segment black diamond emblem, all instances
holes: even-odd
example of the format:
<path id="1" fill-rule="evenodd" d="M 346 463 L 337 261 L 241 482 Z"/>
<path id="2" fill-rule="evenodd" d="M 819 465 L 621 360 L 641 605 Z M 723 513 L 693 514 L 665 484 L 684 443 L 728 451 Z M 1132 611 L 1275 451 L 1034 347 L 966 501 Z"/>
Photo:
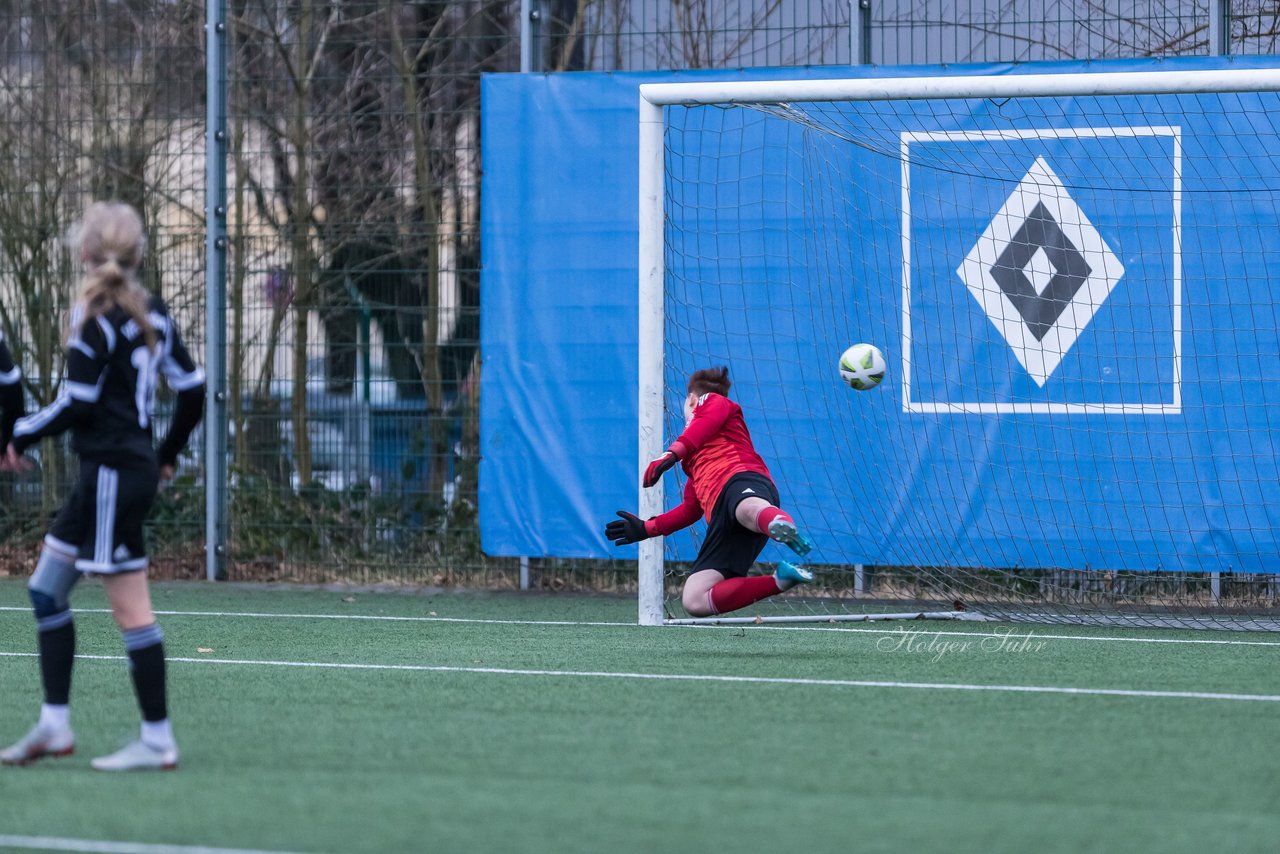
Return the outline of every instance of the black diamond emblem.
<path id="1" fill-rule="evenodd" d="M 1037 341 L 1042 341 L 1093 271 L 1082 254 L 1071 242 L 1042 202 L 1037 203 L 990 269 L 990 275 L 1010 300 Z M 1038 293 L 1024 270 L 1038 250 L 1043 250 L 1056 272 L 1042 292 Z"/>

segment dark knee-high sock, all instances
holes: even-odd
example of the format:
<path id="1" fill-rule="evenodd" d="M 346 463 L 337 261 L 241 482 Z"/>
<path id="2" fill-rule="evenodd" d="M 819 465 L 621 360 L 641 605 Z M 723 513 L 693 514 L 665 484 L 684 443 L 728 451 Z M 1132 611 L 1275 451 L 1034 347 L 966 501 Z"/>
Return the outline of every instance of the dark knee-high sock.
<path id="1" fill-rule="evenodd" d="M 729 578 L 712 586 L 709 595 L 710 602 L 716 613 L 721 614 L 739 609 L 780 592 L 777 582 L 772 575 Z"/>
<path id="2" fill-rule="evenodd" d="M 155 623 L 148 626 L 123 631 L 124 642 L 131 664 L 131 673 L 138 701 L 144 721 L 153 723 L 165 720 L 168 716 L 166 690 L 166 671 L 162 629 Z"/>
<path id="3" fill-rule="evenodd" d="M 68 706 L 75 651 L 75 628 L 71 609 L 66 609 L 56 614 L 38 619 L 37 626 L 40 667 L 45 703 L 51 705 Z"/>
<path id="4" fill-rule="evenodd" d="M 37 642 L 44 699 L 40 715 L 40 725 L 55 729 L 66 727 L 69 723 L 69 701 L 75 652 L 76 636 L 73 617 L 69 604 L 69 594 L 81 575 L 74 570 L 74 557 L 46 544 L 27 587 L 36 620 Z"/>

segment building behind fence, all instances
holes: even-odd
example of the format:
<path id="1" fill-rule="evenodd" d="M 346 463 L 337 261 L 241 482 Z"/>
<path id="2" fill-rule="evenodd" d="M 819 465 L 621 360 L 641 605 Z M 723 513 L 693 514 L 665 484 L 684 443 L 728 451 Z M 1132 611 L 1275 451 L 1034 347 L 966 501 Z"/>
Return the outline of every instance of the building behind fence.
<path id="1" fill-rule="evenodd" d="M 484 573 L 493 584 L 511 568 L 482 556 L 476 527 L 479 361 L 479 80 L 485 72 L 720 68 L 805 65 L 1008 62 L 1163 55 L 1277 52 L 1280 1 L 1153 2 L 761 0 L 739 3 L 709 0 L 456 0 L 452 2 L 265 2 L 228 5 L 227 311 L 228 577 L 242 579 L 453 581 L 461 573 Z M 203 352 L 205 321 L 205 3 L 87 4 L 70 0 L 27 0 L 0 5 L 0 236 L 0 321 L 24 368 L 30 404 L 47 404 L 60 390 L 64 324 L 76 277 L 66 235 L 89 200 L 114 196 L 139 206 L 149 225 L 146 282 L 168 301 L 196 353 Z M 0 478 L 0 568 L 22 573 L 34 563 L 36 541 L 70 485 L 72 461 L 65 443 L 45 443 L 36 476 Z M 205 573 L 205 462 L 198 435 L 175 481 L 159 498 L 152 534 L 159 572 L 198 578 Z"/>

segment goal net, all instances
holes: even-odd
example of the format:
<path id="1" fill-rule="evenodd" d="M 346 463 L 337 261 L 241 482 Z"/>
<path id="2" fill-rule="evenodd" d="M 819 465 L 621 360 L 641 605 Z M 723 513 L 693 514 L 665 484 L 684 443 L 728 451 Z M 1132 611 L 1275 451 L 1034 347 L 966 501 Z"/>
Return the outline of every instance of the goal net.
<path id="1" fill-rule="evenodd" d="M 644 86 L 641 99 L 641 462 L 656 457 L 682 429 L 686 378 L 696 369 L 726 364 L 749 428 L 789 511 L 818 545 L 806 559 L 817 580 L 728 617 L 736 619 L 837 620 L 919 615 L 1088 624 L 1280 629 L 1280 245 L 1280 70 L 1252 69 Z M 703 524 L 641 547 L 641 614 L 645 624 L 685 620 L 678 593 L 706 528 Z M 889 369 L 880 387 L 859 392 L 842 383 L 837 367 L 842 351 L 860 341 L 880 348 Z M 684 475 L 676 468 L 661 489 L 641 491 L 643 516 L 678 502 Z M 771 542 L 754 571 L 768 572 L 791 553 Z"/>

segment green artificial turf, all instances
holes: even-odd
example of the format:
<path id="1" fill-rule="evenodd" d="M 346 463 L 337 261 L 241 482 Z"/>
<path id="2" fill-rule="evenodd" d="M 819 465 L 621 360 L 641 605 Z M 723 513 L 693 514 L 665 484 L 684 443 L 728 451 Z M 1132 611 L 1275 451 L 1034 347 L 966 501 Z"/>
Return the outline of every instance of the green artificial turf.
<path id="1" fill-rule="evenodd" d="M 189 584 L 156 585 L 155 603 L 164 614 L 172 710 L 183 766 L 173 774 L 106 776 L 89 771 L 88 760 L 134 735 L 137 717 L 120 643 L 97 584 L 76 591 L 79 651 L 89 657 L 77 664 L 72 698 L 78 755 L 0 772 L 0 835 L 306 852 L 427 851 L 630 852 L 634 851 L 1273 852 L 1280 837 L 1280 776 L 1273 767 L 1280 703 L 1214 699 L 1056 694 L 828 684 L 840 680 L 1280 695 L 1280 639 L 1275 636 L 942 623 L 810 628 L 640 628 L 633 601 L 619 598 L 513 593 L 358 593 Z M 0 742 L 19 737 L 35 716 L 40 696 L 35 658 L 0 655 Z M 0 581 L 1 653 L 31 653 L 35 635 L 20 581 Z M 1133 638 L 1260 641 L 1275 645 L 1136 643 Z M 278 666 L 269 662 L 460 668 L 436 670 Z M 709 681 L 709 676 L 817 680 L 822 683 Z M 1027 645 L 990 636 L 1006 631 L 1034 637 Z M 355 616 L 412 617 L 403 621 L 348 619 Z M 686 675 L 686 680 L 638 678 L 644 674 Z"/>

